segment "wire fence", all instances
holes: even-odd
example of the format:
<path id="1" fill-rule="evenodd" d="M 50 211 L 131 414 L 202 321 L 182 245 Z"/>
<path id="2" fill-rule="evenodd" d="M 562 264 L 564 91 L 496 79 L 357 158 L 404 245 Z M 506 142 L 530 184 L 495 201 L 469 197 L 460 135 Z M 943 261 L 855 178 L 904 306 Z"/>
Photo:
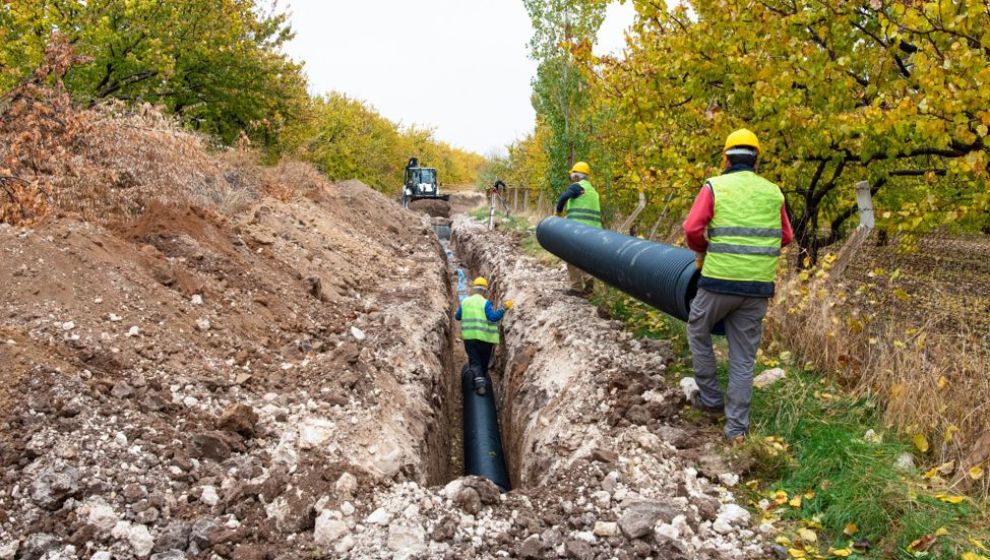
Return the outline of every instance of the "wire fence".
<path id="1" fill-rule="evenodd" d="M 553 213 L 555 201 L 550 199 L 542 189 L 517 186 L 515 187 L 506 187 L 503 192 L 503 197 L 506 205 L 509 210 L 514 213 L 521 213 L 541 215 L 547 215 Z"/>

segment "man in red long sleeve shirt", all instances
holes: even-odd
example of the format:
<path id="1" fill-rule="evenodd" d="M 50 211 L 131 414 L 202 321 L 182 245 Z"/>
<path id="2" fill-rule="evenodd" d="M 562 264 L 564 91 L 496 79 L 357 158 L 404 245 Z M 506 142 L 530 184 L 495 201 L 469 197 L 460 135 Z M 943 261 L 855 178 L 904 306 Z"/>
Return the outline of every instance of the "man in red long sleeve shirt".
<path id="1" fill-rule="evenodd" d="M 743 129 L 732 133 L 725 144 L 724 174 L 708 180 L 697 197 L 689 215 L 683 226 L 689 248 L 696 252 L 701 273 L 697 296 L 692 302 L 688 325 L 688 337 L 699 391 L 692 403 L 696 408 L 709 413 L 724 414 L 726 418 L 725 435 L 732 444 L 743 441 L 748 430 L 754 365 L 762 334 L 762 324 L 770 298 L 774 295 L 776 271 L 781 248 L 792 241 L 793 233 L 784 205 L 784 198 L 778 187 L 755 173 L 760 147 L 758 139 L 751 131 Z M 729 345 L 729 379 L 727 391 L 724 395 L 716 376 L 716 362 L 710 332 L 719 323 L 724 324 Z"/>

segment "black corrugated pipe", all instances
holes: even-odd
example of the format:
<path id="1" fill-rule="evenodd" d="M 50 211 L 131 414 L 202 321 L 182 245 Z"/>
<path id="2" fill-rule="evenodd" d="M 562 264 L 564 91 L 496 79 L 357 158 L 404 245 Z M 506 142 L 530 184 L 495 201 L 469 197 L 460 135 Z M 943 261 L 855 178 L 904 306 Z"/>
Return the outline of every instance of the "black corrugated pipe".
<path id="1" fill-rule="evenodd" d="M 492 481 L 504 492 L 509 491 L 511 486 L 505 461 L 492 385 L 486 376 L 484 396 L 476 393 L 473 378 L 473 371 L 466 365 L 462 373 L 463 415 L 464 439 L 463 437 L 465 474 L 481 476 Z"/>
<path id="2" fill-rule="evenodd" d="M 556 256 L 637 299 L 683 321 L 688 321 L 691 302 L 695 296 L 700 273 L 695 266 L 695 255 L 692 251 L 628 236 L 609 230 L 593 228 L 574 221 L 556 217 L 548 217 L 538 225 L 536 235 L 541 246 Z M 712 333 L 724 334 L 723 326 L 719 323 Z"/>

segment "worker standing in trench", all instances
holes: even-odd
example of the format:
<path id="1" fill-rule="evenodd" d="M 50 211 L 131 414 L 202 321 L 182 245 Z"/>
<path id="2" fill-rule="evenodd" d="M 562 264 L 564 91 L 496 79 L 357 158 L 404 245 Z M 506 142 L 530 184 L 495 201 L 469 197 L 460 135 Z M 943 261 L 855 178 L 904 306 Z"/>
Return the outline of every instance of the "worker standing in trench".
<path id="1" fill-rule="evenodd" d="M 498 322 L 503 318 L 506 311 L 513 307 L 513 300 L 507 300 L 502 308 L 497 310 L 484 295 L 488 290 L 488 283 L 485 278 L 479 277 L 473 281 L 474 294 L 462 301 L 455 314 L 455 319 L 461 322 L 461 333 L 468 359 L 468 366 L 473 377 L 474 391 L 480 395 L 484 395 L 488 384 L 488 368 L 494 346 L 500 342 Z"/>
<path id="2" fill-rule="evenodd" d="M 583 161 L 574 164 L 569 176 L 572 183 L 559 198 L 556 205 L 556 214 L 563 214 L 567 218 L 589 226 L 602 229 L 600 198 L 598 193 L 589 180 L 591 172 L 590 165 Z M 593 288 L 593 282 L 592 277 L 574 265 L 567 263 L 567 269 L 572 292 L 578 295 L 585 295 L 591 292 Z"/>
<path id="3" fill-rule="evenodd" d="M 748 431 L 754 365 L 762 334 L 762 323 L 768 307 L 768 300 L 774 295 L 777 266 L 781 248 L 792 242 L 793 234 L 784 204 L 784 198 L 778 186 L 756 174 L 760 143 L 754 132 L 743 129 L 730 134 L 724 146 L 723 174 L 708 180 L 700 191 L 683 226 L 688 247 L 697 254 L 696 263 L 701 272 L 696 299 L 692 303 L 688 323 L 688 339 L 699 391 L 694 397 L 693 406 L 702 412 L 726 416 L 725 435 L 730 444 L 742 444 Z M 720 322 L 724 322 L 729 348 L 729 377 L 727 390 L 724 395 L 716 375 L 716 360 L 712 344 L 712 328 Z"/>

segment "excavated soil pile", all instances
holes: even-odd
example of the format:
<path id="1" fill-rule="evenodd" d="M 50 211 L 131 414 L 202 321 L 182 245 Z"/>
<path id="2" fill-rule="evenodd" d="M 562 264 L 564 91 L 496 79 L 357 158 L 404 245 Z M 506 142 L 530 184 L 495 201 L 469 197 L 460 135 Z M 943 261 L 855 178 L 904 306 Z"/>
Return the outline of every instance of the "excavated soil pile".
<path id="1" fill-rule="evenodd" d="M 286 202 L 266 197 L 227 217 L 195 205 L 151 203 L 138 217 L 107 227 L 66 218 L 51 220 L 32 230 L 0 226 L 0 448 L 0 559 L 111 558 L 290 558 L 309 554 L 327 541 L 314 542 L 318 515 L 331 509 L 349 511 L 377 486 L 403 481 L 438 484 L 447 480 L 446 355 L 449 305 L 443 257 L 429 224 L 358 182 L 318 185 Z"/>
<path id="2" fill-rule="evenodd" d="M 449 218 L 451 210 L 451 204 L 442 200 L 419 200 L 409 203 L 409 209 L 426 214 L 432 217 Z"/>

